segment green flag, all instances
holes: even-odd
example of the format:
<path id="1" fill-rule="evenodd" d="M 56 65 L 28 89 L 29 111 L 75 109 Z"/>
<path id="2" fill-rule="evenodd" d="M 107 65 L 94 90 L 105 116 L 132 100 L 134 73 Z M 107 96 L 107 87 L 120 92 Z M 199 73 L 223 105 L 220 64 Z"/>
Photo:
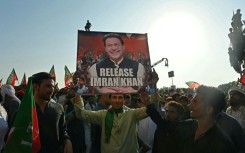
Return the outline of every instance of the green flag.
<path id="1" fill-rule="evenodd" d="M 4 151 L 4 153 L 37 153 L 40 149 L 41 147 L 39 133 L 37 116 L 36 111 L 35 103 L 33 95 L 33 91 L 31 78 L 29 78 L 27 87 L 25 91 L 25 94 L 21 102 L 21 104 L 14 121 L 13 126 L 10 131 L 6 144 Z"/>
<path id="2" fill-rule="evenodd" d="M 73 76 L 70 72 L 66 65 L 65 66 L 64 70 L 65 68 L 65 78 L 64 76 L 65 86 L 68 87 L 69 87 L 69 86 L 72 82 L 73 81 L 72 78 Z"/>
<path id="3" fill-rule="evenodd" d="M 56 81 L 56 75 L 54 67 L 54 64 L 50 70 L 49 74 L 54 78 L 54 81 Z"/>
<path id="4" fill-rule="evenodd" d="M 27 84 L 26 78 L 26 74 L 24 72 L 24 75 L 22 79 L 21 84 L 22 86 L 26 86 Z"/>
<path id="5" fill-rule="evenodd" d="M 6 82 L 6 84 L 12 85 L 14 88 L 15 84 L 15 81 L 19 79 L 18 78 L 16 74 L 14 67 L 10 74 Z"/>
<path id="6" fill-rule="evenodd" d="M 200 84 L 196 82 L 192 81 L 189 81 L 185 83 L 189 86 L 190 89 L 194 89 L 200 86 Z"/>

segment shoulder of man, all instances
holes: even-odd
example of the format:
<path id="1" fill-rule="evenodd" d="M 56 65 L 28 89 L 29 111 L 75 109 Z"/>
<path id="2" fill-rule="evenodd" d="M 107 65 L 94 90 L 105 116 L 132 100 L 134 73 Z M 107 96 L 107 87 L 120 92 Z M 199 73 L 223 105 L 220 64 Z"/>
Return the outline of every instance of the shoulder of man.
<path id="1" fill-rule="evenodd" d="M 244 119 L 245 121 L 245 106 L 241 106 L 241 111 L 242 119 Z"/>
<path id="2" fill-rule="evenodd" d="M 20 100 L 14 98 L 8 101 L 3 103 L 2 105 L 5 109 L 10 108 L 16 108 L 20 106 Z"/>
<path id="3" fill-rule="evenodd" d="M 56 100 L 51 99 L 49 102 L 49 104 L 50 106 L 59 107 L 63 109 L 63 106 L 55 101 Z"/>
<path id="4" fill-rule="evenodd" d="M 197 120 L 192 119 L 188 119 L 186 120 L 180 121 L 175 123 L 182 132 L 185 131 L 183 132 L 190 133 L 192 132 L 197 128 L 198 124 Z"/>

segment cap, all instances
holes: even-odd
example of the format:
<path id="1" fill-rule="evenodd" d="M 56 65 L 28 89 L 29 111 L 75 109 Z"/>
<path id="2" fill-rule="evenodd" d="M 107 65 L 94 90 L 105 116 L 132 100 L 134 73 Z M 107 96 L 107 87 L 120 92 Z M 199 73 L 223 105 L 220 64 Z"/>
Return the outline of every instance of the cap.
<path id="1" fill-rule="evenodd" d="M 235 91 L 236 91 L 244 95 L 245 97 L 245 90 L 241 89 L 237 87 L 231 87 L 228 91 L 229 96 L 230 94 L 230 92 Z"/>
<path id="2" fill-rule="evenodd" d="M 13 96 L 15 95 L 15 90 L 12 85 L 11 85 L 6 84 L 2 85 L 1 89 L 1 93 L 3 97 L 7 94 L 7 95 L 12 97 Z"/>

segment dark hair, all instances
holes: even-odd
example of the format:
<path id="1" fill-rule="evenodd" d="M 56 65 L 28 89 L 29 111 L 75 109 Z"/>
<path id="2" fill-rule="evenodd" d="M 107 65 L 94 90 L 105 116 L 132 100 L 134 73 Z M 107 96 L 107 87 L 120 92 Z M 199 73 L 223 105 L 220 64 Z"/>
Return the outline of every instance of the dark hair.
<path id="1" fill-rule="evenodd" d="M 41 84 L 43 80 L 51 79 L 54 80 L 54 76 L 53 78 L 49 73 L 45 72 L 40 72 L 38 73 L 37 73 L 33 75 L 32 76 L 32 84 L 36 84 L 40 85 Z"/>
<path id="2" fill-rule="evenodd" d="M 180 96 L 179 99 L 179 101 L 183 100 L 183 101 L 188 103 L 189 101 L 188 97 L 183 95 L 184 96 Z"/>
<path id="3" fill-rule="evenodd" d="M 105 43 L 108 38 L 115 38 L 119 39 L 122 45 L 124 45 L 124 42 L 120 35 L 115 33 L 111 33 L 104 35 L 103 39 L 104 45 L 105 46 L 107 45 Z"/>
<path id="4" fill-rule="evenodd" d="M 167 103 L 165 107 L 169 106 L 173 107 L 177 110 L 178 116 L 181 120 L 185 117 L 185 110 L 183 106 L 179 103 L 175 101 L 171 101 Z"/>
<path id="5" fill-rule="evenodd" d="M 114 94 L 109 94 L 109 99 L 111 99 L 111 96 L 114 95 L 123 95 L 124 100 L 125 98 L 125 94 L 117 93 L 112 93 Z"/>
<path id="6" fill-rule="evenodd" d="M 225 108 L 226 104 L 225 94 L 217 88 L 213 87 L 212 87 L 201 85 L 196 89 L 196 93 L 200 94 L 201 95 L 201 99 L 204 104 L 213 108 L 213 115 L 215 116 L 219 113 Z"/>
<path id="7" fill-rule="evenodd" d="M 178 93 L 176 93 L 172 95 L 172 100 L 176 101 L 179 100 L 180 94 Z M 177 98 L 178 98 L 178 99 L 177 100 Z"/>

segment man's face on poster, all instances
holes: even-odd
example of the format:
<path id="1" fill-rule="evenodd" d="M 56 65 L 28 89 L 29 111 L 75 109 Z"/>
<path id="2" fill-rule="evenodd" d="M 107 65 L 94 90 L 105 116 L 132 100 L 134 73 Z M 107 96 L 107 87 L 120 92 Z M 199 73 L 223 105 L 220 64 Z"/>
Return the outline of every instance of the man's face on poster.
<path id="1" fill-rule="evenodd" d="M 123 55 L 125 47 L 124 46 L 118 38 L 107 38 L 105 42 L 105 50 L 107 53 L 110 59 L 117 63 L 118 62 L 121 60 L 124 55 Z"/>

